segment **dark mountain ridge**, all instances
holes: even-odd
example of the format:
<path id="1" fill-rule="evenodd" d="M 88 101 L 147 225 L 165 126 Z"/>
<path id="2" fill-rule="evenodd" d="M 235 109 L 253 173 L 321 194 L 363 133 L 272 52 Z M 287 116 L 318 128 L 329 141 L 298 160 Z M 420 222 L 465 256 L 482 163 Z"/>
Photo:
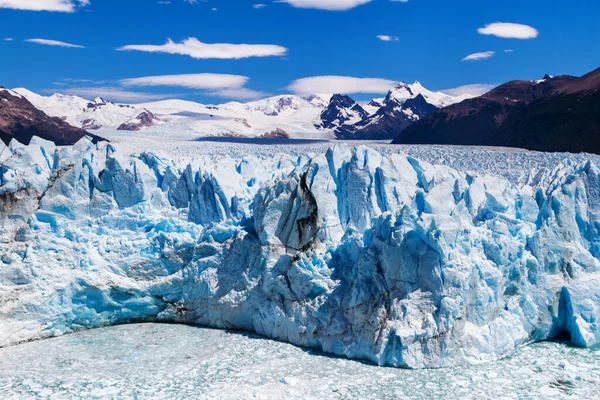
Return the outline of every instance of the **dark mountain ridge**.
<path id="1" fill-rule="evenodd" d="M 13 138 L 24 144 L 29 144 L 33 136 L 37 136 L 43 139 L 51 141 L 58 145 L 72 145 L 85 136 L 91 137 L 94 142 L 102 141 L 103 139 L 84 130 L 70 125 L 60 118 L 50 117 L 43 112 L 36 108 L 26 99 L 22 96 L 8 89 L 0 88 L 0 138 L 5 144 L 9 144 Z"/>
<path id="2" fill-rule="evenodd" d="M 402 83 L 398 87 L 408 91 L 412 97 L 405 99 L 398 99 L 393 96 L 393 90 L 389 92 L 383 101 L 371 101 L 368 105 L 378 110 L 370 114 L 359 104 L 348 96 L 338 94 L 333 95 L 328 106 L 320 115 L 321 123 L 320 127 L 334 130 L 337 139 L 350 140 L 387 140 L 395 138 L 400 132 L 418 120 L 427 116 L 439 108 L 427 102 L 426 98 L 421 94 L 412 92 L 409 85 Z"/>
<path id="3" fill-rule="evenodd" d="M 569 76 L 547 77 L 538 81 L 511 81 L 479 97 L 467 100 L 436 111 L 426 118 L 417 122 L 404 130 L 393 142 L 399 144 L 428 144 L 473 145 L 515 147 L 541 151 L 556 151 L 600 153 L 600 68 L 580 78 Z"/>

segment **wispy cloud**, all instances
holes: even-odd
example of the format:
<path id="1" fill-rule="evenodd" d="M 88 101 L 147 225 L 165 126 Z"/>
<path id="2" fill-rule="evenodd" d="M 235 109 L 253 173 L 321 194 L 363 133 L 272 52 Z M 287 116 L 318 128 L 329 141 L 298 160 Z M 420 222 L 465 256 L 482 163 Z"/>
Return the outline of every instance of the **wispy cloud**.
<path id="1" fill-rule="evenodd" d="M 264 92 L 256 91 L 244 87 L 249 80 L 247 76 L 223 74 L 201 73 L 197 74 L 167 75 L 142 77 L 136 78 L 124 79 L 118 82 L 123 86 L 128 87 L 156 87 L 160 86 L 173 87 L 180 87 L 201 90 L 207 95 L 237 99 L 254 99 L 266 95 Z"/>
<path id="2" fill-rule="evenodd" d="M 253 4 L 253 8 L 256 9 L 261 9 L 267 7 L 267 5 L 265 4 L 260 3 L 258 4 Z"/>
<path id="3" fill-rule="evenodd" d="M 42 45 L 53 46 L 63 47 L 70 48 L 85 48 L 84 46 L 73 44 L 55 40 L 36 38 L 32 38 L 34 39 L 29 39 L 25 40 L 26 42 L 38 44 Z"/>
<path id="4" fill-rule="evenodd" d="M 175 86 L 196 89 L 220 89 L 244 86 L 249 79 L 248 77 L 237 75 L 201 73 L 197 74 L 168 75 L 156 76 L 152 76 L 124 79 L 119 82 L 125 86 Z"/>
<path id="5" fill-rule="evenodd" d="M 471 85 L 466 85 L 450 89 L 446 89 L 441 91 L 442 92 L 452 96 L 462 96 L 467 95 L 473 97 L 480 96 L 488 92 L 498 85 L 486 84 L 469 84 Z"/>
<path id="6" fill-rule="evenodd" d="M 14 41 L 14 39 L 12 38 L 5 38 L 2 40 L 7 41 Z"/>
<path id="7" fill-rule="evenodd" d="M 537 38 L 539 34 L 538 30 L 530 26 L 521 24 L 511 23 L 498 22 L 490 24 L 478 29 L 478 33 L 485 35 L 493 35 L 501 38 L 518 39 L 530 39 Z"/>
<path id="8" fill-rule="evenodd" d="M 225 98 L 240 100 L 254 100 L 262 98 L 269 96 L 269 94 L 265 92 L 252 90 L 247 88 L 226 88 L 224 89 L 214 90 L 206 92 L 205 94 L 211 96 Z"/>
<path id="9" fill-rule="evenodd" d="M 115 101 L 135 103 L 160 100 L 170 98 L 181 98 L 184 94 L 183 89 L 192 90 L 192 93 L 235 100 L 250 100 L 267 97 L 269 93 L 250 89 L 245 86 L 250 80 L 247 76 L 224 74 L 201 73 L 197 74 L 164 75 L 139 77 L 117 80 L 94 80 L 74 78 L 66 78 L 54 84 L 62 88 L 51 91 L 88 98 L 101 97 Z M 149 92 L 150 88 L 162 87 L 179 88 L 179 94 L 160 94 Z"/>
<path id="10" fill-rule="evenodd" d="M 395 36 L 385 35 L 378 35 L 377 38 L 382 41 L 386 42 L 395 41 L 399 41 L 399 38 Z"/>
<path id="11" fill-rule="evenodd" d="M 371 2 L 373 0 L 280 0 L 275 2 L 287 3 L 294 7 L 299 8 L 309 8 L 326 10 L 331 11 L 343 11 L 348 10 L 367 3 Z"/>
<path id="12" fill-rule="evenodd" d="M 83 97 L 88 99 L 98 97 L 102 97 L 109 100 L 134 103 L 139 102 L 156 101 L 176 97 L 176 95 L 170 94 L 157 94 L 140 92 L 130 91 L 117 87 L 73 87 L 60 90 L 64 94 Z"/>
<path id="13" fill-rule="evenodd" d="M 0 0 L 0 8 L 4 8 L 21 10 L 38 11 L 68 12 L 75 12 L 78 7 L 82 6 L 86 6 L 90 4 L 90 0 Z"/>
<path id="14" fill-rule="evenodd" d="M 496 52 L 492 51 L 485 51 L 487 52 L 482 52 L 471 54 L 462 59 L 462 61 L 476 61 L 488 59 L 494 56 Z"/>
<path id="15" fill-rule="evenodd" d="M 118 48 L 119 51 L 140 51 L 144 52 L 173 54 L 186 55 L 196 59 L 239 59 L 255 57 L 282 56 L 286 54 L 288 49 L 284 47 L 276 45 L 250 44 L 238 44 L 218 43 L 212 44 L 204 43 L 195 38 L 188 38 L 180 43 L 176 43 L 169 39 L 165 45 L 128 45 Z"/>
<path id="16" fill-rule="evenodd" d="M 111 83 L 111 81 L 101 80 L 79 79 L 77 78 L 65 78 L 60 81 L 64 84 L 73 85 L 77 84 L 96 85 L 96 86 L 100 85 L 104 85 L 108 83 Z"/>
<path id="17" fill-rule="evenodd" d="M 378 78 L 362 78 L 343 76 L 316 76 L 299 79 L 291 83 L 287 89 L 297 94 L 334 93 L 346 94 L 359 93 L 364 93 L 375 94 L 386 93 L 398 83 L 396 81 Z"/>

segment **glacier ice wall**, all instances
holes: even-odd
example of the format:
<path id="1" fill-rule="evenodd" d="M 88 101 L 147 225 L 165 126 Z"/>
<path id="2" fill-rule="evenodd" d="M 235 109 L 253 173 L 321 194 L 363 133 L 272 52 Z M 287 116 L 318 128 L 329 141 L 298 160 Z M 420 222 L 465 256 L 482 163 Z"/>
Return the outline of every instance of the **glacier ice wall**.
<path id="1" fill-rule="evenodd" d="M 308 157 L 202 157 L 186 160 L 130 151 L 107 143 L 95 145 L 84 139 L 73 147 L 60 148 L 36 138 L 28 147 L 14 142 L 0 150 L 0 346 L 72 332 L 76 330 L 137 321 L 177 322 L 248 331 L 349 358 L 370 360 L 381 365 L 421 368 L 483 362 L 506 356 L 522 345 L 568 334 L 575 345 L 592 346 L 600 342 L 600 171 L 593 161 L 576 166 L 566 164 L 530 175 L 518 185 L 498 176 L 462 172 L 399 154 L 384 155 L 367 147 L 338 146 Z"/>

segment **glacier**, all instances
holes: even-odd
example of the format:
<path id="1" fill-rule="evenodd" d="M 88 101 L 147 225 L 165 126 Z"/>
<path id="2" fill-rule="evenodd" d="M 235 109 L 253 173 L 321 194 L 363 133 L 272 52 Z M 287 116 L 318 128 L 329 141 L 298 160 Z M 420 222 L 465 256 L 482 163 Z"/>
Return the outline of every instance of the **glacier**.
<path id="1" fill-rule="evenodd" d="M 573 157 L 550 167 L 527 170 L 523 164 L 519 177 L 447 166 L 435 155 L 429 161 L 403 153 L 364 146 L 315 147 L 312 152 L 263 156 L 241 150 L 239 155 L 206 153 L 187 157 L 116 143 L 93 144 L 87 139 L 66 148 L 35 138 L 30 145 L 0 145 L 0 347 L 85 329 L 135 322 L 166 322 L 192 324 L 244 331 L 354 359 L 367 360 L 382 366 L 429 368 L 481 363 L 505 357 L 526 344 L 566 336 L 577 346 L 592 347 L 600 342 L 600 161 L 595 157 Z"/>

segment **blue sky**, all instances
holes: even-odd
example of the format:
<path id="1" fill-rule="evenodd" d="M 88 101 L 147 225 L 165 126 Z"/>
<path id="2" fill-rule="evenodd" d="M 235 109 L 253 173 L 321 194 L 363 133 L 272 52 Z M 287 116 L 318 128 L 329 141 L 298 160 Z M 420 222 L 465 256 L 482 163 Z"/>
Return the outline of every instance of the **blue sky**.
<path id="1" fill-rule="evenodd" d="M 97 94 L 119 101 L 131 102 L 174 97 L 209 103 L 249 99 L 291 92 L 309 92 L 345 91 L 360 100 L 382 95 L 387 85 L 397 81 L 419 81 L 428 89 L 439 90 L 475 84 L 497 84 L 513 79 L 538 79 L 545 73 L 581 75 L 600 66 L 600 2 L 593 0 L 455 0 L 290 0 L 283 2 L 260 0 L 215 0 L 199 1 L 171 0 L 168 5 L 152 0 L 0 0 L 0 38 L 13 40 L 0 40 L 0 86 L 23 87 L 45 94 L 60 92 L 93 97 Z M 526 25 L 490 26 L 483 34 L 477 31 L 498 22 Z M 373 78 L 366 81 L 334 77 Z M 325 80 L 312 77 L 334 76 Z M 67 43 L 83 47 L 64 47 Z M 216 49 L 214 43 L 226 44 Z M 165 46 L 169 38 L 173 44 Z"/>

